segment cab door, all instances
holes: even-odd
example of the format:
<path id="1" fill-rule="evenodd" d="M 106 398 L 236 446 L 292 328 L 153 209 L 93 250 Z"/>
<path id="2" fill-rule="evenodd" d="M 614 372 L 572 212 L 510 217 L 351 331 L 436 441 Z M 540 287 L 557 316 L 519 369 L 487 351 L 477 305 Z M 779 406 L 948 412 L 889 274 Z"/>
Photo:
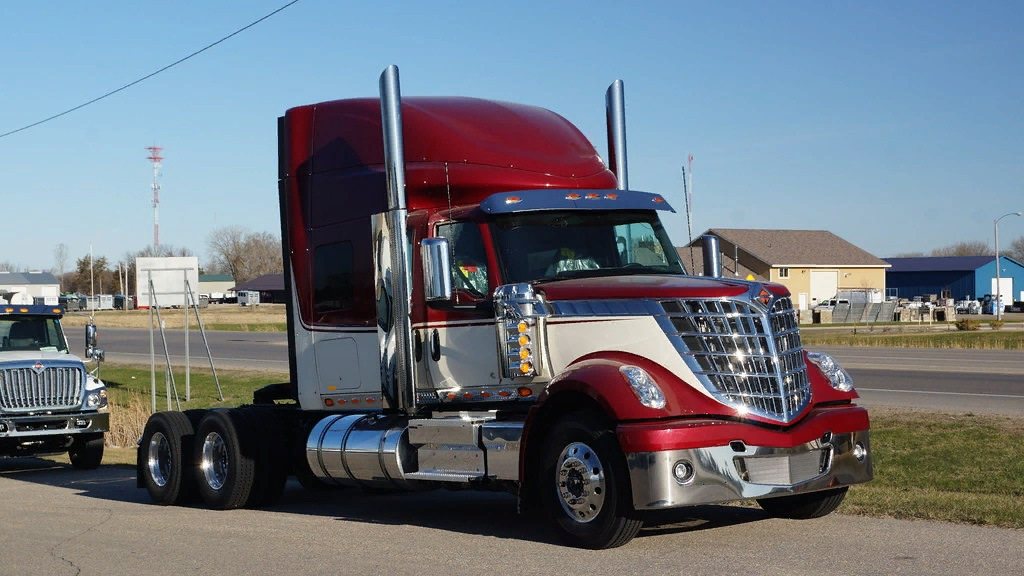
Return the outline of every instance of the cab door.
<path id="1" fill-rule="evenodd" d="M 427 321 L 424 333 L 424 360 L 426 364 L 428 381 L 435 391 L 441 393 L 442 400 L 466 400 L 479 399 L 480 389 L 498 386 L 500 379 L 497 340 L 492 300 L 493 253 L 479 224 L 472 221 L 456 221 L 437 224 L 432 228 L 434 236 L 447 238 L 452 252 L 452 277 L 453 299 L 445 304 L 432 304 L 427 307 Z"/>

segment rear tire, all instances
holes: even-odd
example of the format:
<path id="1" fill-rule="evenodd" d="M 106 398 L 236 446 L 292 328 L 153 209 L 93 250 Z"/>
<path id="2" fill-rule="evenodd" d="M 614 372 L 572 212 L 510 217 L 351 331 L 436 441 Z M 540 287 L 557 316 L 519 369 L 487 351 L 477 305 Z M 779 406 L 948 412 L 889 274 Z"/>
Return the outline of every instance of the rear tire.
<path id="1" fill-rule="evenodd" d="M 199 494 L 208 506 L 215 509 L 233 509 L 243 507 L 249 500 L 255 481 L 256 459 L 253 448 L 253 434 L 241 412 L 236 409 L 209 411 L 201 420 L 196 435 L 194 450 L 196 466 L 195 473 Z"/>
<path id="2" fill-rule="evenodd" d="M 76 436 L 69 450 L 69 458 L 72 465 L 75 469 L 86 470 L 96 469 L 101 463 L 104 451 L 104 434 L 102 432 L 98 433 L 83 434 Z"/>
<path id="3" fill-rule="evenodd" d="M 798 519 L 811 519 L 825 516 L 833 512 L 842 502 L 847 492 L 848 486 L 836 489 L 771 498 L 759 499 L 758 503 L 764 511 L 773 516 L 781 518 Z"/>
<path id="4" fill-rule="evenodd" d="M 194 414 L 169 411 L 154 413 L 147 422 L 139 446 L 137 457 L 137 472 L 140 478 L 139 486 L 146 488 L 155 502 L 161 505 L 173 505 L 193 502 L 198 498 L 194 470 L 193 448 L 194 442 Z"/>
<path id="5" fill-rule="evenodd" d="M 590 413 L 570 414 L 555 424 L 544 450 L 540 492 L 543 504 L 561 539 L 574 546 L 593 549 L 613 548 L 626 544 L 639 532 L 643 524 L 636 516 L 632 505 L 630 483 L 623 455 L 613 432 L 597 415 Z"/>

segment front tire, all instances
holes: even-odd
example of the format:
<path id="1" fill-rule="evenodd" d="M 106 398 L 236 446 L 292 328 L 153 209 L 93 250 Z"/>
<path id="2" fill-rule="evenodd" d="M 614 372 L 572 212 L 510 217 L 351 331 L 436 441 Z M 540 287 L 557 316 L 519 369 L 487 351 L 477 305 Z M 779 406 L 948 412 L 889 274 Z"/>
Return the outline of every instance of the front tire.
<path id="1" fill-rule="evenodd" d="M 84 470 L 92 470 L 97 468 L 101 463 L 104 451 L 104 436 L 102 432 L 99 433 L 85 434 L 77 436 L 73 441 L 69 451 L 69 458 L 72 465 L 75 469 Z"/>
<path id="2" fill-rule="evenodd" d="M 781 518 L 798 519 L 811 519 L 825 516 L 833 512 L 842 502 L 847 492 L 848 487 L 772 498 L 758 499 L 758 503 L 764 511 L 773 516 Z"/>
<path id="3" fill-rule="evenodd" d="M 251 448 L 253 439 L 245 417 L 236 409 L 209 411 L 199 423 L 194 449 L 198 490 L 203 501 L 210 507 L 216 509 L 233 509 L 241 507 L 247 503 L 255 482 L 256 459 Z"/>
<path id="4" fill-rule="evenodd" d="M 556 423 L 545 448 L 539 489 L 544 506 L 560 537 L 573 546 L 594 549 L 614 548 L 629 542 L 641 529 L 642 521 L 637 518 L 632 506 L 630 484 L 624 458 L 613 433 L 596 414 L 575 412 Z"/>

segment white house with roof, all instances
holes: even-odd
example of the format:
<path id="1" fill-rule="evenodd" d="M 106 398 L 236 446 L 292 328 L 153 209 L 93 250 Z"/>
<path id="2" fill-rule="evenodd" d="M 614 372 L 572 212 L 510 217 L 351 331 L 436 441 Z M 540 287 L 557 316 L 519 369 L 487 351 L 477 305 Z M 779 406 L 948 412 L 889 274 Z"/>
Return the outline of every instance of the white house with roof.
<path id="1" fill-rule="evenodd" d="M 0 297 L 4 302 L 14 304 L 29 304 L 38 303 L 57 306 L 60 289 L 60 284 L 57 278 L 50 272 L 15 272 L 5 271 L 0 273 Z"/>

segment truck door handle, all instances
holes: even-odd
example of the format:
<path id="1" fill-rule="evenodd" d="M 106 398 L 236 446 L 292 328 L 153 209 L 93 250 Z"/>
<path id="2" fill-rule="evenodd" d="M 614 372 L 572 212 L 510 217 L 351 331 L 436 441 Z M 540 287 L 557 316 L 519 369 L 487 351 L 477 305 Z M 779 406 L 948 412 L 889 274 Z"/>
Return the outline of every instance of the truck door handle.
<path id="1" fill-rule="evenodd" d="M 438 330 L 434 328 L 431 333 L 431 357 L 435 362 L 440 360 L 441 355 L 441 349 Z"/>
<path id="2" fill-rule="evenodd" d="M 417 363 L 422 360 L 423 350 L 423 344 L 421 335 L 419 331 L 414 331 L 413 347 L 414 349 L 414 358 Z"/>

